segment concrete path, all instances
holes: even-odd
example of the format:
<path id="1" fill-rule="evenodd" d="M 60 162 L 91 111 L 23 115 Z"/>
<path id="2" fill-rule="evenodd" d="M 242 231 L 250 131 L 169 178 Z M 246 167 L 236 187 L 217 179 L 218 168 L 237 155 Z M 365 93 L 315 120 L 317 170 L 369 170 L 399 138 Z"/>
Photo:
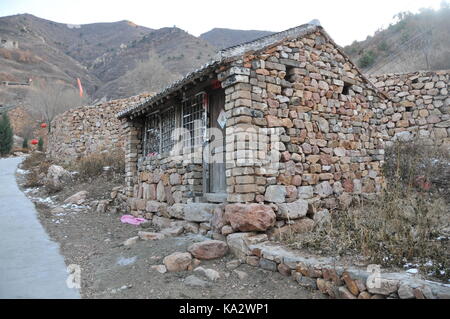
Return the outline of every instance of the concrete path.
<path id="1" fill-rule="evenodd" d="M 0 298 L 56 298 L 61 299 L 80 298 L 78 290 L 68 288 L 66 282 L 68 275 L 63 257 L 59 252 L 59 246 L 51 241 L 37 218 L 37 213 L 33 204 L 18 188 L 15 177 L 16 166 L 23 160 L 19 158 L 9 158 L 0 160 Z"/>

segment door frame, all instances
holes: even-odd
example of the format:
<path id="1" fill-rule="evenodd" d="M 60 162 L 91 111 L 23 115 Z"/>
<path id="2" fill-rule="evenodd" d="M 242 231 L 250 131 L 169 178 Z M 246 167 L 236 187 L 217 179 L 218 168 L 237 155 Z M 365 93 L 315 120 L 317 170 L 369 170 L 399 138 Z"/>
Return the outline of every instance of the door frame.
<path id="1" fill-rule="evenodd" d="M 211 189 L 210 164 L 208 160 L 211 151 L 210 148 L 209 138 L 205 143 L 203 147 L 203 189 L 204 199 L 209 202 L 221 203 L 226 201 L 227 193 L 226 188 L 223 193 L 212 193 Z M 220 88 L 221 89 L 210 90 L 206 91 L 207 96 L 206 117 L 206 128 L 209 129 L 212 127 L 211 108 L 212 106 L 210 97 L 215 94 L 222 90 L 225 97 L 225 93 L 224 89 Z M 224 157 L 224 164 L 225 166 L 226 154 L 226 147 L 225 136 L 226 124 L 223 130 L 223 135 L 224 143 L 223 147 Z M 227 174 L 226 173 L 225 169 L 223 174 Z M 224 177 L 226 182 L 226 175 Z"/>

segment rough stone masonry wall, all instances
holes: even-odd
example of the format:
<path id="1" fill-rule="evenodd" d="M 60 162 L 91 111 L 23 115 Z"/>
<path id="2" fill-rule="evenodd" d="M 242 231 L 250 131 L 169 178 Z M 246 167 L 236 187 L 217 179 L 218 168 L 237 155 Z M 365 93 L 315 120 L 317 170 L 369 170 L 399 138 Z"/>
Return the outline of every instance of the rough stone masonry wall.
<path id="1" fill-rule="evenodd" d="M 450 299 L 450 286 L 424 279 L 419 274 L 411 274 L 404 271 L 396 272 L 384 272 L 379 265 L 369 265 L 365 267 L 359 267 L 346 264 L 329 257 L 321 257 L 290 249 L 269 241 L 266 234 L 248 233 L 237 233 L 227 236 L 227 243 L 231 251 L 241 262 L 270 271 L 277 272 L 287 277 L 291 277 L 301 287 L 320 291 L 331 298 L 344 299 Z"/>
<path id="2" fill-rule="evenodd" d="M 141 154 L 142 124 L 138 121 L 124 122 L 124 131 L 128 136 L 126 147 L 127 151 L 127 188 L 132 214 L 159 221 L 161 217 L 203 223 L 203 230 L 220 235 L 227 235 L 234 232 L 249 231 L 272 232 L 274 236 L 281 231 L 312 229 L 319 215 L 327 215 L 326 209 L 348 206 L 355 195 L 370 196 L 381 190 L 383 182 L 380 169 L 384 156 L 382 135 L 378 130 L 377 110 L 386 108 L 385 99 L 364 79 L 353 65 L 324 34 L 318 32 L 309 35 L 301 40 L 289 40 L 231 63 L 225 68 L 220 68 L 218 76 L 226 95 L 225 110 L 227 114 L 226 133 L 226 167 L 228 206 L 193 203 L 185 196 L 191 188 L 201 185 L 201 165 L 193 165 L 191 169 L 178 158 L 161 158 L 145 159 L 146 163 L 140 163 Z M 278 151 L 279 167 L 268 167 L 267 158 L 257 156 L 266 154 L 273 149 Z M 249 161 L 248 157 L 248 147 L 256 143 L 257 147 Z M 241 141 L 240 132 L 250 130 L 257 133 L 243 134 L 249 138 Z"/>
<path id="3" fill-rule="evenodd" d="M 377 76 L 371 79 L 371 80 L 378 88 L 386 93 L 392 100 L 382 112 L 381 123 L 380 128 L 383 132 L 392 141 L 399 139 L 408 141 L 417 137 L 427 141 L 450 146 L 450 102 L 449 89 L 450 71 L 437 71 L 435 72 L 418 72 L 403 74 L 389 74 Z"/>
<path id="4" fill-rule="evenodd" d="M 236 61 L 232 67 L 221 75 L 222 86 L 226 88 L 226 109 L 229 116 L 227 124 L 227 167 L 228 203 L 259 203 L 260 206 L 227 205 L 226 214 L 235 231 L 263 231 L 273 226 L 271 218 L 266 218 L 266 225 L 253 227 L 243 226 L 232 216 L 251 215 L 251 210 L 258 211 L 257 216 L 269 216 L 262 213 L 270 206 L 277 214 L 277 229 L 292 222 L 310 226 L 314 223 L 305 215 L 312 216 L 319 206 L 333 209 L 340 205 L 347 206 L 353 195 L 372 195 L 381 189 L 383 182 L 380 169 L 384 157 L 383 142 L 376 117 L 377 108 L 385 108 L 384 100 L 374 88 L 364 80 L 350 61 L 319 31 L 299 40 L 286 41 L 264 51 L 245 56 L 243 60 Z M 281 152 L 279 169 L 271 170 L 264 169 L 264 161 L 256 162 L 252 165 L 246 160 L 245 143 L 235 143 L 232 134 L 240 128 L 244 130 L 250 127 L 261 132 L 274 133 L 268 142 L 271 148 L 276 148 Z"/>
<path id="5" fill-rule="evenodd" d="M 222 216 L 223 212 L 223 205 L 203 203 L 193 203 L 193 193 L 198 192 L 202 187 L 203 166 L 195 161 L 186 162 L 181 156 L 169 156 L 165 154 L 152 157 L 142 157 L 142 144 L 143 124 L 139 121 L 127 121 L 125 118 L 122 122 L 122 128 L 126 138 L 125 141 L 126 191 L 131 214 L 137 217 L 143 217 L 152 222 L 153 225 L 162 229 L 169 228 L 172 234 L 180 234 L 184 231 L 212 235 L 212 221 L 215 215 Z"/>
<path id="6" fill-rule="evenodd" d="M 111 150 L 117 148 L 123 148 L 125 137 L 123 133 L 120 121 L 116 117 L 117 113 L 129 105 L 140 101 L 149 96 L 149 94 L 141 94 L 141 95 L 128 98 L 101 103 L 95 105 L 85 106 L 70 110 L 58 116 L 52 121 L 50 133 L 48 139 L 47 152 L 51 157 L 60 161 L 68 162 L 105 150 Z"/>

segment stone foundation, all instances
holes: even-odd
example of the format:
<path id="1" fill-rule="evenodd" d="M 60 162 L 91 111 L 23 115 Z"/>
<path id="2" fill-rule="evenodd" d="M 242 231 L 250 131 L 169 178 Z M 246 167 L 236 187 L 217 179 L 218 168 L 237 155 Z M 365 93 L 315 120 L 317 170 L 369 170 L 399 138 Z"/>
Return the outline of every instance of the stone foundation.
<path id="1" fill-rule="evenodd" d="M 255 267 L 259 267 L 269 271 L 278 272 L 285 276 L 290 277 L 302 287 L 315 290 L 319 290 L 332 298 L 341 299 L 450 299 L 450 286 L 423 279 L 419 276 L 403 272 L 392 273 L 383 272 L 379 265 L 370 265 L 363 267 L 348 266 L 329 258 L 314 256 L 291 250 L 267 241 L 267 236 L 254 233 L 235 233 L 227 237 L 227 242 L 232 253 L 243 262 Z"/>

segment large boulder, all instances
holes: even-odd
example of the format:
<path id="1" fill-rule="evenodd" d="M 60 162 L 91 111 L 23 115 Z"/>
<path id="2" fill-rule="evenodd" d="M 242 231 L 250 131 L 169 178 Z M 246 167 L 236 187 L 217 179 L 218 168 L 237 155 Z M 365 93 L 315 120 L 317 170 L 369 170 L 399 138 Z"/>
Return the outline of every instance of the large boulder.
<path id="1" fill-rule="evenodd" d="M 149 201 L 147 201 L 145 205 L 145 210 L 150 213 L 161 213 L 167 211 L 168 204 L 152 200 Z"/>
<path id="2" fill-rule="evenodd" d="M 250 249 L 247 247 L 250 245 L 257 244 L 268 240 L 267 234 L 260 234 L 249 232 L 245 233 L 234 233 L 227 236 L 227 243 L 230 250 L 232 254 L 241 260 L 245 260 L 247 256 L 251 255 Z"/>
<path id="3" fill-rule="evenodd" d="M 45 181 L 45 185 L 53 190 L 57 191 L 62 189 L 66 183 L 70 182 L 72 179 L 72 177 L 70 173 L 62 167 L 57 165 L 51 165 L 48 170 L 47 175 Z"/>
<path id="4" fill-rule="evenodd" d="M 192 260 L 192 257 L 190 253 L 186 253 L 176 252 L 172 254 L 167 256 L 163 259 L 163 262 L 169 272 L 175 272 L 186 271 L 191 264 Z"/>
<path id="5" fill-rule="evenodd" d="M 287 194 L 286 187 L 281 185 L 271 185 L 266 188 L 265 196 L 265 200 L 269 202 L 276 203 L 283 203 L 287 200 L 285 198 Z"/>
<path id="6" fill-rule="evenodd" d="M 81 191 L 71 196 L 64 201 L 64 203 L 70 204 L 81 205 L 85 202 L 87 197 L 88 193 L 87 191 Z"/>
<path id="7" fill-rule="evenodd" d="M 260 231 L 265 231 L 271 227 L 275 225 L 276 220 L 276 216 L 271 207 L 263 204 L 230 204 L 225 207 L 225 219 L 227 223 L 231 224 L 232 228 L 239 231 L 243 232 Z"/>
<path id="8" fill-rule="evenodd" d="M 333 188 L 328 181 L 326 181 L 319 184 L 315 187 L 315 191 L 320 197 L 324 198 L 332 195 L 333 193 Z"/>
<path id="9" fill-rule="evenodd" d="M 160 229 L 168 228 L 173 226 L 173 222 L 171 219 L 164 217 L 157 216 L 153 216 L 152 223 L 155 226 Z"/>
<path id="10" fill-rule="evenodd" d="M 366 285 L 367 289 L 369 293 L 381 295 L 388 296 L 393 293 L 398 291 L 399 285 L 399 280 L 394 279 L 382 278 L 379 277 L 375 278 L 375 276 L 370 276 L 367 278 Z"/>
<path id="11" fill-rule="evenodd" d="M 201 242 L 192 244 L 187 250 L 196 258 L 200 260 L 207 260 L 219 258 L 223 257 L 228 251 L 228 246 L 225 242 L 216 240 L 209 240 Z"/>
<path id="12" fill-rule="evenodd" d="M 301 199 L 294 202 L 290 203 L 288 203 L 278 204 L 278 216 L 283 219 L 295 220 L 306 216 L 308 211 L 308 202 L 305 200 Z"/>
<path id="13" fill-rule="evenodd" d="M 178 203 L 173 205 L 168 208 L 168 214 L 173 218 L 180 219 L 184 219 L 184 210 L 185 204 Z"/>
<path id="14" fill-rule="evenodd" d="M 163 182 L 161 181 L 158 182 L 156 189 L 156 197 L 157 201 L 161 202 L 165 202 L 166 200 L 166 194 Z"/>
<path id="15" fill-rule="evenodd" d="M 214 230 L 219 231 L 226 225 L 226 221 L 224 217 L 224 211 L 222 208 L 218 207 L 216 207 L 213 212 L 213 215 L 211 221 L 211 226 Z"/>
<path id="16" fill-rule="evenodd" d="M 190 203 L 184 206 L 184 219 L 188 221 L 201 223 L 204 222 L 210 222 L 212 218 L 214 209 L 218 206 L 214 204 L 200 203 Z"/>

